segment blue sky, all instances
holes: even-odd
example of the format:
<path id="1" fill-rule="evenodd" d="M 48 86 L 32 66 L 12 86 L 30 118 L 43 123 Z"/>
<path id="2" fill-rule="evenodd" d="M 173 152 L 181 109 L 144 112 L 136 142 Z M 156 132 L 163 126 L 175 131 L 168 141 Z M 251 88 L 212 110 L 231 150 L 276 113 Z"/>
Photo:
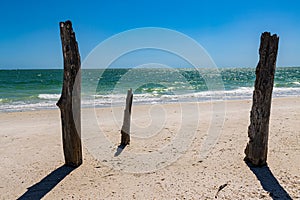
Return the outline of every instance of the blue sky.
<path id="1" fill-rule="evenodd" d="M 183 33 L 194 39 L 205 48 L 219 67 L 255 67 L 258 60 L 258 51 L 260 34 L 265 31 L 279 34 L 280 40 L 279 52 L 277 66 L 300 66 L 300 1 L 261 1 L 257 0 L 247 1 L 205 1 L 151 0 L 81 1 L 60 1 L 56 0 L 48 1 L 7 1 L 1 0 L 0 5 L 0 69 L 45 68 L 62 68 L 62 57 L 59 33 L 59 22 L 71 19 L 79 45 L 82 61 L 94 47 L 104 40 L 120 32 L 139 27 L 161 27 L 175 30 Z"/>

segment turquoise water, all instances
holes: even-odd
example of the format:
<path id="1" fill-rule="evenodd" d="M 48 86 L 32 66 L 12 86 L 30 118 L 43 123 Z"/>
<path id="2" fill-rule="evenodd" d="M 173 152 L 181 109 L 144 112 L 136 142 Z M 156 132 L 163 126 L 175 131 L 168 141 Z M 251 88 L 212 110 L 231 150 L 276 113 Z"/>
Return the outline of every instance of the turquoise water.
<path id="1" fill-rule="evenodd" d="M 181 102 L 208 101 L 213 99 L 213 95 L 205 81 L 205 77 L 211 77 L 210 81 L 219 76 L 223 79 L 224 91 L 221 86 L 213 93 L 218 95 L 218 100 L 231 99 L 251 99 L 255 77 L 255 68 L 229 68 L 219 69 L 219 73 L 208 69 L 201 69 L 197 70 L 192 68 L 184 69 L 165 68 L 161 69 L 142 68 L 130 69 L 83 70 L 82 75 L 82 107 L 89 107 L 94 106 L 101 107 L 115 105 L 123 105 L 125 101 L 126 90 L 133 87 L 135 104 L 147 104 Z M 29 110 L 50 109 L 56 108 L 55 104 L 60 96 L 62 84 L 63 70 L 0 70 L 0 112 L 21 111 Z M 300 96 L 300 67 L 286 68 L 277 68 L 275 78 L 273 97 Z"/>

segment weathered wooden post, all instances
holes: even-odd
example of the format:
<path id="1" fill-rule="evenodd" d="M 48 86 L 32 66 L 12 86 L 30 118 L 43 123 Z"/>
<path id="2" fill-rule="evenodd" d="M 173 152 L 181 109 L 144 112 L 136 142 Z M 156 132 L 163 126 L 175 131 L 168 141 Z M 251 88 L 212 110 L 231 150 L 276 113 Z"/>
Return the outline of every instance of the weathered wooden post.
<path id="1" fill-rule="evenodd" d="M 245 161 L 249 162 L 256 166 L 266 165 L 267 157 L 268 146 L 269 124 L 270 113 L 273 87 L 276 64 L 276 60 L 277 56 L 279 39 L 276 34 L 271 36 L 269 32 L 264 32 L 261 36 L 261 40 L 259 52 L 260 56 L 259 62 L 256 69 L 256 73 L 255 88 L 253 94 L 253 101 L 250 119 L 250 124 L 248 128 L 248 133 L 249 141 L 246 147 L 245 152 L 246 156 Z"/>
<path id="2" fill-rule="evenodd" d="M 129 89 L 127 93 L 126 102 L 126 106 L 124 111 L 124 115 L 123 124 L 121 131 L 121 146 L 125 146 L 129 144 L 130 142 L 130 130 L 131 114 L 132 102 L 133 98 L 132 89 Z"/>
<path id="3" fill-rule="evenodd" d="M 60 34 L 61 38 L 63 55 L 64 63 L 64 67 L 63 84 L 61 96 L 56 105 L 58 106 L 61 112 L 62 131 L 63 147 L 65 160 L 65 164 L 71 166 L 76 167 L 82 164 L 82 156 L 81 133 L 81 76 L 80 72 L 81 64 L 79 51 L 75 36 L 73 30 L 71 21 L 64 22 L 60 22 Z"/>

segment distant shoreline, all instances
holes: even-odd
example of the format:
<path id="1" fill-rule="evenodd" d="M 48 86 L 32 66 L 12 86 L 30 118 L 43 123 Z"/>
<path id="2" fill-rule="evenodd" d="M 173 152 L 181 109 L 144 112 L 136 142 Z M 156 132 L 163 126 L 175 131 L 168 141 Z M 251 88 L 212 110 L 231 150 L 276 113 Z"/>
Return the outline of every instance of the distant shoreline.
<path id="1" fill-rule="evenodd" d="M 248 102 L 252 102 L 252 98 L 248 98 L 250 99 L 238 99 L 222 100 L 208 101 L 210 100 L 205 101 L 191 102 L 177 102 L 157 103 L 148 103 L 142 104 L 134 103 L 133 101 L 133 107 L 155 106 L 172 106 L 188 104 L 206 104 L 221 103 L 226 105 L 228 103 Z M 33 109 L 23 110 L 18 110 L 6 111 L 0 110 L 0 114 L 11 113 L 23 113 L 40 112 L 55 111 L 60 109 L 55 105 L 52 106 L 54 107 L 50 108 Z M 81 107 L 81 110 L 98 109 L 120 108 L 123 109 L 125 105 L 121 104 L 117 105 L 109 105 L 103 106 L 87 107 Z M 272 102 L 275 101 L 296 99 L 300 99 L 300 96 L 296 97 L 295 96 L 291 97 L 272 97 Z"/>

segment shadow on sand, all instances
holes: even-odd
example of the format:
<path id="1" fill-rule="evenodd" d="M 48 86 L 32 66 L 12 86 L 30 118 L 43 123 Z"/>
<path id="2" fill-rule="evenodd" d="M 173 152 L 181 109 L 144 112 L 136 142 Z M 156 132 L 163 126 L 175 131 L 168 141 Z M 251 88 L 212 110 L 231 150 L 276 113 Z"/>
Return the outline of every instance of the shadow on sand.
<path id="1" fill-rule="evenodd" d="M 117 148 L 117 149 L 114 155 L 116 157 L 120 155 L 127 145 L 122 145 L 121 143 Z"/>
<path id="2" fill-rule="evenodd" d="M 46 195 L 49 192 L 62 180 L 71 172 L 76 168 L 72 167 L 71 167 L 64 165 L 56 169 L 44 178 L 39 182 L 35 184 L 28 188 L 26 189 L 28 189 L 23 195 L 18 198 L 19 200 L 30 199 L 40 199 Z"/>
<path id="3" fill-rule="evenodd" d="M 256 167 L 251 164 L 246 162 L 246 163 L 250 169 L 256 176 L 264 190 L 267 191 L 272 199 L 285 200 L 290 200 L 292 199 L 290 196 L 280 184 L 271 171 L 268 166 Z"/>

